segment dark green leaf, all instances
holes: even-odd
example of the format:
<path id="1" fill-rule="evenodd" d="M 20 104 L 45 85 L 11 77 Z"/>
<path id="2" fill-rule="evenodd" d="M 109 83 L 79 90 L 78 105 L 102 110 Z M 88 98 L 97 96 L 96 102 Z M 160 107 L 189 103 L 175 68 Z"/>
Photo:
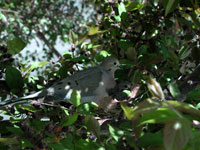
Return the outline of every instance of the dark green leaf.
<path id="1" fill-rule="evenodd" d="M 21 130 L 22 129 L 17 126 L 13 126 L 15 127 L 6 127 L 7 130 L 15 134 L 20 135 L 24 135 L 24 132 Z"/>
<path id="2" fill-rule="evenodd" d="M 21 141 L 23 149 L 26 148 L 34 148 L 34 146 L 28 139 L 25 139 L 21 140 Z"/>
<path id="3" fill-rule="evenodd" d="M 165 16 L 167 16 L 170 12 L 174 11 L 178 4 L 179 4 L 179 0 L 163 0 L 162 3 L 163 1 L 163 5 L 165 9 Z"/>
<path id="4" fill-rule="evenodd" d="M 156 132 L 158 133 L 146 133 L 142 136 L 140 137 L 139 142 L 140 143 L 138 143 L 140 147 L 148 147 L 150 145 L 154 145 L 152 146 L 157 145 L 162 145 L 163 143 L 162 135 L 161 132 Z"/>
<path id="5" fill-rule="evenodd" d="M 100 127 L 99 123 L 94 117 L 90 116 L 86 116 L 85 119 L 85 123 L 89 131 L 91 131 L 96 137 L 100 138 Z"/>
<path id="6" fill-rule="evenodd" d="M 6 82 L 9 88 L 14 90 L 15 92 L 19 92 L 23 86 L 24 82 L 23 84 L 23 79 L 21 74 L 20 71 L 13 67 L 9 66 L 7 66 L 6 69 Z"/>
<path id="7" fill-rule="evenodd" d="M 191 91 L 187 94 L 187 99 L 190 100 L 196 100 L 200 101 L 200 88 L 197 88 Z"/>
<path id="8" fill-rule="evenodd" d="M 64 148 L 68 148 L 70 150 L 74 150 L 75 148 L 74 149 L 75 146 L 73 142 L 73 138 L 72 134 L 68 133 L 67 132 L 66 136 L 67 137 L 62 140 L 61 141 L 62 145 L 66 147 Z"/>
<path id="9" fill-rule="evenodd" d="M 22 50 L 23 50 L 26 45 L 20 38 L 14 38 L 13 40 L 9 41 L 7 45 L 8 45 L 8 53 L 12 54 L 16 54 L 20 52 Z"/>
<path id="10" fill-rule="evenodd" d="M 70 115 L 66 117 L 67 118 L 62 121 L 61 122 L 61 126 L 67 126 L 71 125 L 76 122 L 76 121 L 78 117 L 78 113 L 73 113 L 75 114 L 70 114 Z"/>
<path id="11" fill-rule="evenodd" d="M 51 150 L 69 150 L 69 149 L 62 145 L 63 144 L 57 143 L 50 143 L 47 145 L 53 149 Z"/>

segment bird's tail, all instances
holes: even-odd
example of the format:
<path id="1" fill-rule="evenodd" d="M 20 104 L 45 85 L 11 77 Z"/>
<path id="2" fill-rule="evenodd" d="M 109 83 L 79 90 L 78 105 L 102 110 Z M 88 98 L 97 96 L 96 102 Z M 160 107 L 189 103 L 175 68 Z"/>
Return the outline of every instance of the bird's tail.
<path id="1" fill-rule="evenodd" d="M 13 99 L 11 99 L 4 101 L 0 102 L 0 106 L 5 106 L 11 104 L 19 103 L 24 101 L 28 101 L 26 100 L 31 99 L 39 97 L 42 93 L 42 91 L 39 91 L 37 92 L 26 96 Z"/>

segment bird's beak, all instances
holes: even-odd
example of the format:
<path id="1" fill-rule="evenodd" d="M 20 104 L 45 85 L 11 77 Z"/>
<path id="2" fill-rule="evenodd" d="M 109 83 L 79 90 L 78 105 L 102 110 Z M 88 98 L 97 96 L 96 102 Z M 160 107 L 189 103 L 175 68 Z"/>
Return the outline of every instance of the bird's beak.
<path id="1" fill-rule="evenodd" d="M 118 64 L 117 69 L 121 69 L 123 68 L 119 65 Z"/>

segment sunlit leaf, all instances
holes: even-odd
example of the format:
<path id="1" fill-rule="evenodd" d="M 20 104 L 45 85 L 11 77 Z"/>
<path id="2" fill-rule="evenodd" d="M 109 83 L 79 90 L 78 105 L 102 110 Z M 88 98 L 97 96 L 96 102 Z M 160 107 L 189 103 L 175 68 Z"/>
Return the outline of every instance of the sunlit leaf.
<path id="1" fill-rule="evenodd" d="M 77 40 L 78 40 L 78 36 L 71 30 L 69 32 L 69 38 L 70 44 L 76 44 Z"/>
<path id="2" fill-rule="evenodd" d="M 38 111 L 34 106 L 30 105 L 23 105 L 19 107 L 24 108 L 22 109 L 26 110 L 30 112 L 34 112 Z"/>
<path id="3" fill-rule="evenodd" d="M 127 117 L 128 120 L 131 120 L 134 116 L 133 112 L 134 112 L 133 108 L 127 106 L 123 103 L 121 103 L 121 106 L 124 112 L 126 117 Z"/>
<path id="4" fill-rule="evenodd" d="M 150 77 L 148 83 L 147 81 L 147 86 L 153 97 L 156 97 L 161 100 L 165 99 L 164 94 L 162 88 L 158 82 L 154 78 Z"/>
<path id="5" fill-rule="evenodd" d="M 71 95 L 71 98 L 70 99 L 73 105 L 75 106 L 79 106 L 81 103 L 81 96 L 79 91 L 74 90 Z"/>
<path id="6" fill-rule="evenodd" d="M 181 92 L 180 92 L 177 84 L 171 83 L 169 84 L 169 88 L 171 95 L 175 98 L 177 98 L 181 96 Z"/>
<path id="7" fill-rule="evenodd" d="M 153 111 L 143 114 L 143 116 L 141 118 L 140 124 L 151 123 L 165 123 L 165 122 L 174 118 L 177 118 L 176 112 L 175 114 L 171 109 L 167 108 L 158 108 L 157 110 Z"/>
<path id="8" fill-rule="evenodd" d="M 125 13 L 126 11 L 126 9 L 124 3 L 120 2 L 122 3 L 118 4 L 118 10 L 120 17 L 124 11 Z"/>
<path id="9" fill-rule="evenodd" d="M 41 61 L 43 62 L 37 61 L 39 62 L 33 62 L 29 65 L 31 66 L 29 66 L 23 70 L 26 71 L 29 73 L 34 70 L 34 69 L 43 67 L 51 63 L 47 61 Z"/>
<path id="10" fill-rule="evenodd" d="M 98 27 L 96 26 L 92 26 L 88 28 L 90 29 L 89 30 L 88 35 L 93 35 L 101 33 L 105 32 L 104 31 L 100 31 Z"/>
<path id="11" fill-rule="evenodd" d="M 200 117 L 200 111 L 192 107 L 188 104 L 182 102 L 174 101 L 169 101 L 167 102 L 171 104 L 169 105 L 171 105 L 177 110 L 180 112 L 184 112 L 182 113 L 188 114 L 192 117 L 196 117 L 194 118 L 199 119 Z M 169 106 L 164 102 L 162 102 L 162 106 L 164 107 Z"/>
<path id="12" fill-rule="evenodd" d="M 0 20 L 7 22 L 7 18 L 6 17 L 3 13 L 2 14 L 0 10 Z"/>
<path id="13" fill-rule="evenodd" d="M 62 126 L 67 126 L 71 125 L 76 122 L 76 121 L 78 117 L 78 113 L 73 113 L 75 114 L 70 114 L 70 115 L 65 118 L 67 119 L 62 120 L 61 123 Z"/>
<path id="14" fill-rule="evenodd" d="M 98 106 L 96 103 L 92 102 L 87 102 L 89 103 L 84 103 L 80 104 L 77 108 L 77 112 L 79 112 L 81 114 L 85 114 L 90 115 L 94 114 L 95 110 L 99 107 Z"/>
<path id="15" fill-rule="evenodd" d="M 125 132 L 117 128 L 113 127 L 110 125 L 108 125 L 109 129 L 109 131 L 113 139 L 114 139 L 117 143 L 119 139 L 124 133 Z"/>
<path id="16" fill-rule="evenodd" d="M 141 9 L 145 6 L 143 4 L 136 1 L 132 1 L 134 2 L 130 2 L 127 6 L 126 5 L 127 11 L 132 11 L 140 9 Z"/>

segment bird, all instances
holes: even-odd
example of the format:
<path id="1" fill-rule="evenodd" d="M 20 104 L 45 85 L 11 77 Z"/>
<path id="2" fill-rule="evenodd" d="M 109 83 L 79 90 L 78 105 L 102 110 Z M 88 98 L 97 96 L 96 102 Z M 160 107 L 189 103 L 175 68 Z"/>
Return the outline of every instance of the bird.
<path id="1" fill-rule="evenodd" d="M 63 79 L 60 81 L 56 82 L 51 86 L 35 93 L 31 94 L 27 96 L 21 97 L 11 100 L 6 101 L 5 105 L 16 103 L 25 100 L 29 99 L 42 98 L 44 99 L 44 102 L 66 101 L 70 102 L 71 93 L 75 90 L 79 92 L 80 92 L 81 98 L 81 103 L 88 102 L 93 102 L 97 103 L 103 98 L 108 96 L 108 91 L 116 86 L 116 82 L 114 79 L 114 74 L 116 70 L 120 68 L 120 65 L 119 60 L 113 57 L 106 57 L 101 64 L 94 67 L 90 67 L 87 69 L 79 71 L 68 77 Z"/>

